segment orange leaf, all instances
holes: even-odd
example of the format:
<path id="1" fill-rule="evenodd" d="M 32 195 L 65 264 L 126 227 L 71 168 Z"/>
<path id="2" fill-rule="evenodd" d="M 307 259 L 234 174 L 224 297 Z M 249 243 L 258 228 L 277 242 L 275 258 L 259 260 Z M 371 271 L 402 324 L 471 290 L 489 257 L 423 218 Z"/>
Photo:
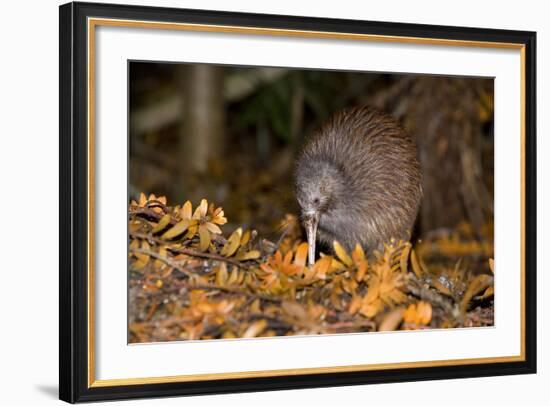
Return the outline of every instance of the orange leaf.
<path id="1" fill-rule="evenodd" d="M 300 266 L 300 267 L 304 267 L 305 265 L 308 253 L 308 243 L 306 242 L 302 242 L 298 247 L 295 254 L 294 260 L 294 264 Z"/>
<path id="2" fill-rule="evenodd" d="M 333 243 L 334 250 L 336 255 L 340 261 L 344 264 L 348 266 L 352 266 L 353 262 L 345 250 L 340 244 L 339 242 L 335 241 Z"/>
<path id="3" fill-rule="evenodd" d="M 352 253 L 352 258 L 356 265 L 366 260 L 364 251 L 360 244 L 357 243 Z"/>

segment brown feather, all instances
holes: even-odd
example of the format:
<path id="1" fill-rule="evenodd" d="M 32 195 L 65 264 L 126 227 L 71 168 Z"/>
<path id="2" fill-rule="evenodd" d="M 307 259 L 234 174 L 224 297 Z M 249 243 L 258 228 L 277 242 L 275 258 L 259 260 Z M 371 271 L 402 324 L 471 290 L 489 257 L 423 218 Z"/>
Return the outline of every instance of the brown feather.
<path id="1" fill-rule="evenodd" d="M 314 210 L 319 212 L 318 239 L 331 245 L 333 240 L 337 240 L 350 250 L 358 242 L 368 251 L 380 248 L 392 238 L 408 239 L 417 215 L 422 194 L 420 166 L 418 162 L 416 147 L 410 135 L 390 116 L 370 107 L 348 108 L 337 113 L 317 132 L 307 141 L 297 159 L 295 175 L 296 195 L 303 213 Z"/>

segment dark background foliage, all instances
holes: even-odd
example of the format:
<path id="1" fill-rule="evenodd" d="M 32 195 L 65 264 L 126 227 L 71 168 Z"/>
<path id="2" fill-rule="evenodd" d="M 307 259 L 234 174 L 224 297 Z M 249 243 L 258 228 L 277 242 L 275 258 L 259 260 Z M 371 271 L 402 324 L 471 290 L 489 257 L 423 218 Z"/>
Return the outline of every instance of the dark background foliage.
<path id="1" fill-rule="evenodd" d="M 257 229 L 268 237 L 277 233 L 277 226 L 287 213 L 298 213 L 294 198 L 292 173 L 294 158 L 304 139 L 323 123 L 332 113 L 348 106 L 367 104 L 376 106 L 392 114 L 416 138 L 424 180 L 424 196 L 415 235 L 421 236 L 468 222 L 480 238 L 492 235 L 493 199 L 493 80 L 489 78 L 472 78 L 401 74 L 299 70 L 283 68 L 241 67 L 132 62 L 130 66 L 130 193 L 133 198 L 141 192 L 165 195 L 173 205 L 189 199 L 196 205 L 203 197 L 223 207 L 230 222 L 229 229 L 239 226 Z"/>

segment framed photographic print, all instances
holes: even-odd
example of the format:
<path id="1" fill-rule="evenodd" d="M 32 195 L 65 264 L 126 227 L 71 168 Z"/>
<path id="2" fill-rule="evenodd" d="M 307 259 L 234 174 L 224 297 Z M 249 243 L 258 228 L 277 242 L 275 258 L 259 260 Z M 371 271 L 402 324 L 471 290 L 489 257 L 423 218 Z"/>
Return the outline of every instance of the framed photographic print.
<path id="1" fill-rule="evenodd" d="M 531 32 L 82 3 L 68 3 L 60 8 L 60 398 L 69 402 L 299 388 L 529 373 L 536 372 L 536 290 L 535 33 Z"/>

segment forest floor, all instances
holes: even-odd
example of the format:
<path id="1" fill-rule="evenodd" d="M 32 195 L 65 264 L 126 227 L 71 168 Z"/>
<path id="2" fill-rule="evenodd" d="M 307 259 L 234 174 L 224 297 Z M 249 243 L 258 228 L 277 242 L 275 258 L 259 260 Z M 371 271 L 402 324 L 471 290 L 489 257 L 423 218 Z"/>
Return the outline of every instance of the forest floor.
<path id="1" fill-rule="evenodd" d="M 349 253 L 336 241 L 328 254 L 322 254 L 312 266 L 307 265 L 307 245 L 296 217 L 289 214 L 281 222 L 281 235 L 277 241 L 265 240 L 256 231 L 239 228 L 225 236 L 222 228 L 227 221 L 224 211 L 203 199 L 194 210 L 190 201 L 178 206 L 167 206 L 167 198 L 141 194 L 139 201 L 132 201 L 129 207 L 129 320 L 130 342 L 134 343 L 205 339 L 238 338 L 381 331 L 492 326 L 494 322 L 494 274 L 492 226 L 476 232 L 466 222 L 453 229 L 437 230 L 412 243 L 403 241 L 388 241 L 383 251 L 367 256 L 358 245 Z"/>

